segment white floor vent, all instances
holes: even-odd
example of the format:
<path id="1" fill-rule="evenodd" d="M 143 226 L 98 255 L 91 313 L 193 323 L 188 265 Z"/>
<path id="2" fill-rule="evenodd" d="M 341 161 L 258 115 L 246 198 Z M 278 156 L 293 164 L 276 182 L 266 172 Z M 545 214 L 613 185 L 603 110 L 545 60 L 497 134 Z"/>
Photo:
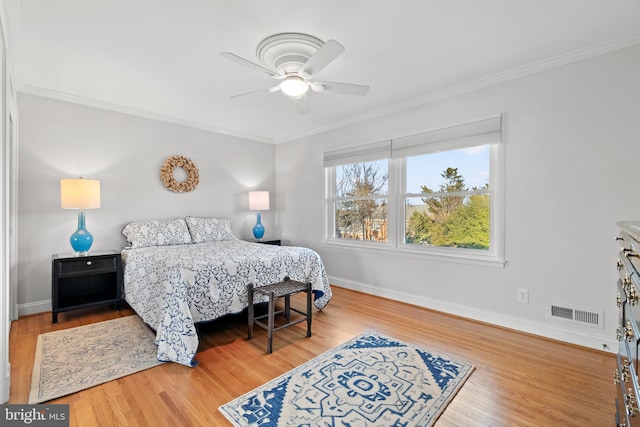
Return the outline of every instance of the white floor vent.
<path id="1" fill-rule="evenodd" d="M 549 313 L 551 317 L 558 319 L 581 323 L 593 327 L 604 329 L 604 312 L 599 312 L 572 308 L 555 305 L 551 305 Z"/>

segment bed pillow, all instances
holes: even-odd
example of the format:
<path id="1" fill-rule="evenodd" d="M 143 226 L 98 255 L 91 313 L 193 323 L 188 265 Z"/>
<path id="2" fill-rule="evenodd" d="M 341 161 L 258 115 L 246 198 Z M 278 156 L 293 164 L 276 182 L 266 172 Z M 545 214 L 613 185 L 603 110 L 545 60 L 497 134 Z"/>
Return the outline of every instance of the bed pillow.
<path id="1" fill-rule="evenodd" d="M 127 239 L 133 248 L 138 248 L 154 246 L 178 245 L 191 243 L 191 237 L 186 223 L 184 219 L 180 218 L 178 219 L 157 221 L 133 222 L 126 225 L 122 231 L 122 233 Z"/>
<path id="2" fill-rule="evenodd" d="M 211 242 L 232 240 L 236 239 L 231 230 L 230 219 L 223 219 L 208 217 L 187 217 L 186 221 L 191 237 L 193 243 Z"/>

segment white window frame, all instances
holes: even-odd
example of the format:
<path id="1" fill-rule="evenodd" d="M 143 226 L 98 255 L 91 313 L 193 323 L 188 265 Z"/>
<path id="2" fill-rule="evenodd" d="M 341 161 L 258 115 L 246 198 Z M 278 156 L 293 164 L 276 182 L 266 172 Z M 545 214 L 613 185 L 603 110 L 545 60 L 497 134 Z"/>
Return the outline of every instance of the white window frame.
<path id="1" fill-rule="evenodd" d="M 390 187 L 385 195 L 375 195 L 368 197 L 347 198 L 350 200 L 387 199 L 387 229 L 388 241 L 384 242 L 338 238 L 335 237 L 335 203 L 346 198 L 336 196 L 336 167 L 347 164 L 364 163 L 372 161 L 388 159 L 389 169 L 391 169 L 390 140 L 361 146 L 362 151 L 358 151 L 358 147 L 332 152 L 332 154 L 325 153 L 325 182 L 324 229 L 325 243 L 339 245 L 363 247 L 392 249 L 392 229 L 389 217 L 395 209 Z"/>
<path id="2" fill-rule="evenodd" d="M 458 125 L 393 140 L 342 149 L 325 153 L 325 172 L 324 245 L 379 251 L 395 255 L 426 257 L 435 259 L 499 267 L 506 266 L 504 238 L 505 221 L 504 214 L 504 142 L 502 138 L 502 114 Z M 406 194 L 406 157 L 448 151 L 481 145 L 490 145 L 490 172 L 489 176 L 490 210 L 490 248 L 486 250 L 425 246 L 405 243 L 405 197 L 419 197 L 420 194 Z M 383 159 L 385 155 L 389 159 L 387 220 L 388 242 L 376 242 L 335 238 L 335 172 L 338 165 L 357 163 Z"/>

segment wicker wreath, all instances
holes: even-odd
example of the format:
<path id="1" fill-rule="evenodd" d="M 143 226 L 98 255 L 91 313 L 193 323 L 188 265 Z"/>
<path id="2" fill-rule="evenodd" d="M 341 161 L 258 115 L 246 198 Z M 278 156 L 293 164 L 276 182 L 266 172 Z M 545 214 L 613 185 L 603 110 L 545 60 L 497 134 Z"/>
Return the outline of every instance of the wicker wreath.
<path id="1" fill-rule="evenodd" d="M 195 189 L 199 182 L 199 176 L 197 167 L 190 159 L 185 157 L 176 155 L 168 158 L 166 160 L 160 171 L 160 177 L 166 188 L 174 192 L 189 192 Z M 178 167 L 184 169 L 187 174 L 187 180 L 179 182 L 174 179 L 174 169 Z"/>

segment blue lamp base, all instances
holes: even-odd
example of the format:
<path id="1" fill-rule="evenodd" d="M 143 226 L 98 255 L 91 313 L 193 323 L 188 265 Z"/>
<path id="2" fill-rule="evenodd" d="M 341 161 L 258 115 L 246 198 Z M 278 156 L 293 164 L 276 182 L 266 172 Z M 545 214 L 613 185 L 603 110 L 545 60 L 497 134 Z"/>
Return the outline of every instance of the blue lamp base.
<path id="1" fill-rule="evenodd" d="M 253 228 L 253 234 L 256 240 L 261 240 L 264 235 L 265 230 L 263 225 L 261 223 L 261 215 L 259 211 L 257 214 L 257 222 L 255 226 Z"/>
<path id="2" fill-rule="evenodd" d="M 93 242 L 93 237 L 91 233 L 86 229 L 85 224 L 85 218 L 84 211 L 80 210 L 78 213 L 78 227 L 76 231 L 71 235 L 70 239 L 70 243 L 74 251 L 76 256 L 86 256 Z"/>

